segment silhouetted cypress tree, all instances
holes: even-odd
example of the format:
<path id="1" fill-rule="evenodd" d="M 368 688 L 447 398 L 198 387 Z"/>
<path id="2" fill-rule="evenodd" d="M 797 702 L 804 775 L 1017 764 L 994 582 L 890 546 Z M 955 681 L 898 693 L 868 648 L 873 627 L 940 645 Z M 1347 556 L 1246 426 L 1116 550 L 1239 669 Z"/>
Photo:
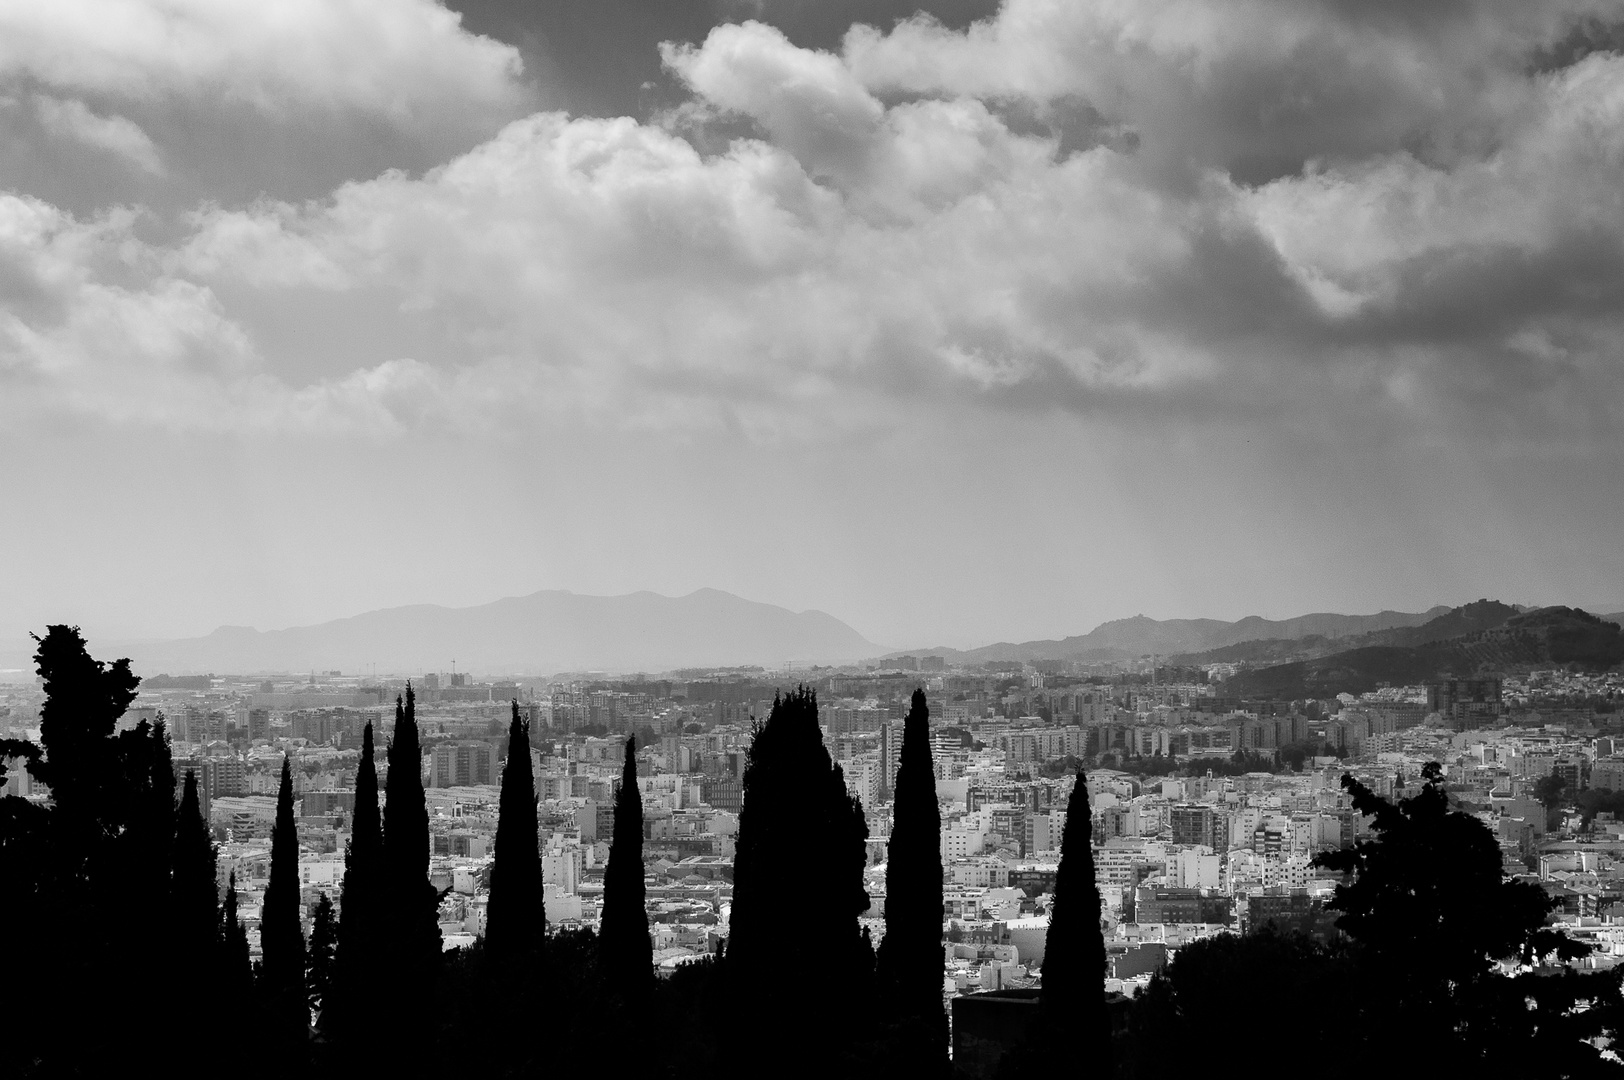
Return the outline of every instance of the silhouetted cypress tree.
<path id="1" fill-rule="evenodd" d="M 306 996 L 309 1009 L 318 1013 L 323 1009 L 332 981 L 337 931 L 332 901 L 327 893 L 323 891 L 315 910 L 306 964 Z"/>
<path id="2" fill-rule="evenodd" d="M 948 1030 L 942 995 L 944 960 L 942 944 L 943 888 L 940 823 L 928 729 L 929 711 L 923 691 L 915 690 L 905 724 L 893 799 L 893 825 L 887 848 L 885 918 L 886 930 L 876 961 L 885 1001 L 904 1026 L 903 1040 L 923 1043 L 908 1052 L 928 1053 L 931 1065 L 946 1066 Z"/>
<path id="3" fill-rule="evenodd" d="M 177 955 L 194 988 L 213 985 L 218 979 L 220 930 L 219 925 L 218 861 L 214 843 L 202 814 L 196 772 L 187 770 L 181 802 L 177 813 L 170 895 Z"/>
<path id="4" fill-rule="evenodd" d="M 613 832 L 610 853 L 604 876 L 604 900 L 598 938 L 599 954 L 610 990 L 631 1008 L 642 1009 L 653 986 L 652 943 L 648 933 L 642 853 L 644 821 L 636 770 L 635 737 L 627 737 L 621 785 L 615 795 Z"/>
<path id="5" fill-rule="evenodd" d="M 397 698 L 396 722 L 389 746 L 384 811 L 384 902 L 386 937 L 383 954 L 386 958 L 388 1007 L 385 1017 L 391 1029 L 386 1053 L 399 1059 L 412 1057 L 411 1019 L 429 999 L 442 948 L 438 924 L 438 896 L 427 877 L 429 854 L 428 816 L 421 776 L 422 764 L 413 688 L 408 684 L 403 702 Z"/>
<path id="6" fill-rule="evenodd" d="M 546 931 L 538 834 L 537 808 L 527 725 L 521 720 L 516 700 L 512 706 L 508 751 L 501 781 L 498 825 L 491 874 L 485 939 L 487 955 L 497 964 L 535 965 Z"/>
<path id="7" fill-rule="evenodd" d="M 1064 1053 L 1067 1060 L 1085 1060 L 1096 1075 L 1111 1076 L 1111 1025 L 1105 1002 L 1106 954 L 1099 919 L 1101 900 L 1096 880 L 1092 848 L 1091 808 L 1083 770 L 1078 771 L 1070 799 L 1062 835 L 1061 854 L 1050 910 L 1042 974 L 1041 1004 L 1050 1054 Z"/>
<path id="8" fill-rule="evenodd" d="M 864 974 L 872 978 L 873 958 L 856 921 L 870 903 L 863 885 L 867 828 L 860 804 L 847 793 L 841 769 L 833 764 L 821 739 L 815 693 L 805 686 L 776 698 L 767 723 L 757 726 L 749 749 L 735 861 L 735 891 L 723 973 L 740 1014 L 739 1066 L 762 1072 L 782 1060 L 777 1043 L 787 1022 L 812 1035 L 794 1048 L 809 1071 L 846 1070 L 840 1059 L 852 1039 L 860 1036 L 852 1021 L 864 1013 Z M 820 890 L 816 930 L 794 913 L 805 910 L 807 884 L 816 878 Z M 847 980 L 841 994 L 833 994 L 815 973 L 833 969 Z"/>
<path id="9" fill-rule="evenodd" d="M 284 758 L 272 837 L 270 874 L 264 898 L 261 923 L 262 965 L 260 988 L 271 1036 L 271 1053 L 281 1061 L 296 1059 L 306 1048 L 309 1014 L 305 985 L 305 944 L 302 932 L 297 834 L 292 805 L 293 796 L 290 763 Z"/>
<path id="10" fill-rule="evenodd" d="M 364 727 L 362 756 L 357 774 L 351 838 L 347 843 L 333 981 L 321 1018 L 322 1029 L 340 1040 L 358 1038 L 374 1026 L 382 964 L 381 945 L 383 938 L 383 837 L 376 768 L 373 726 L 369 723 Z"/>
<path id="11" fill-rule="evenodd" d="M 238 897 L 235 885 L 235 872 L 228 875 L 228 886 L 222 907 L 222 935 L 223 963 L 220 987 L 226 1001 L 249 1004 L 254 988 L 254 976 L 245 928 L 238 915 Z"/>

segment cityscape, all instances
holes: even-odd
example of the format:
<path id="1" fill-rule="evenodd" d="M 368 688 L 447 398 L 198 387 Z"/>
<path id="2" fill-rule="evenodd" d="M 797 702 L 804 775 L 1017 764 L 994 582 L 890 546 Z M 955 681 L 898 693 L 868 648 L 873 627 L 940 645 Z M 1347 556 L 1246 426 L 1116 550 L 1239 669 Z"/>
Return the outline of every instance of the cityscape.
<path id="1" fill-rule="evenodd" d="M 216 903 L 230 893 L 250 964 L 268 971 L 266 908 L 275 887 L 278 830 L 293 828 L 299 933 L 311 942 L 341 923 L 357 822 L 377 821 L 379 792 L 390 789 L 397 725 L 408 715 L 420 751 L 410 761 L 427 816 L 426 880 L 433 888 L 439 949 L 448 956 L 483 945 L 489 933 L 493 877 L 516 736 L 532 791 L 540 885 L 533 919 L 555 935 L 603 933 L 608 875 L 627 791 L 633 793 L 647 971 L 668 982 L 687 966 L 717 964 L 732 934 L 736 870 L 754 743 L 786 702 L 806 699 L 808 724 L 862 823 L 862 908 L 854 913 L 868 947 L 884 949 L 906 730 L 928 768 L 940 881 L 936 963 L 942 1015 L 952 1017 L 952 1059 L 961 1076 L 996 1076 L 998 1060 L 1021 1049 L 984 1032 L 978 1002 L 1042 993 L 1069 808 L 1086 791 L 1106 1000 L 1129 1007 L 1201 942 L 1280 934 L 1325 948 L 1346 940 L 1346 868 L 1327 858 L 1376 841 L 1380 820 L 1356 792 L 1401 805 L 1425 788 L 1491 839 L 1501 877 L 1535 886 L 1550 912 L 1542 924 L 1578 945 L 1571 971 L 1624 975 L 1624 638 L 1618 625 L 1569 608 L 1526 610 L 1482 601 L 1398 631 L 1435 648 L 1460 640 L 1483 654 L 1497 634 L 1518 641 L 1534 626 L 1558 627 L 1521 664 L 1308 699 L 1251 698 L 1244 688 L 1281 665 L 1185 656 L 960 663 L 927 652 L 799 671 L 728 668 L 630 675 L 487 678 L 450 670 L 380 678 L 327 670 L 298 674 L 145 676 L 110 733 L 165 732 L 176 792 L 184 786 L 214 847 Z M 8 799 L 54 805 L 21 748 L 40 745 L 50 686 L 43 678 L 9 684 L 0 707 Z M 813 862 L 795 865 L 794 894 L 813 907 L 834 881 Z M 1495 606 L 1507 613 L 1500 627 L 1438 639 Z M 320 996 L 312 997 L 312 1031 L 322 1031 Z"/>

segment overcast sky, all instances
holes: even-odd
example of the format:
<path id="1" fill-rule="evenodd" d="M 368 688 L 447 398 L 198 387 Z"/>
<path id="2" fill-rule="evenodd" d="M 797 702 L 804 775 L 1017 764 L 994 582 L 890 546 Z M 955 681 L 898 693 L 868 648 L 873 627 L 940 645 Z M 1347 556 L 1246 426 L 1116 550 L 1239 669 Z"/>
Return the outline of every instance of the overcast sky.
<path id="1" fill-rule="evenodd" d="M 1471 600 L 1595 603 L 1624 599 L 1624 73 L 1621 3 L 1436 0 L 950 0 L 923 16 L 888 0 L 469 0 L 461 14 L 426 0 L 0 0 L 0 632 L 7 646 L 49 622 L 78 621 L 94 637 L 191 636 L 225 623 L 277 629 L 404 603 L 472 604 L 543 588 L 681 594 L 706 585 L 797 609 L 822 608 L 886 645 L 967 644 L 1084 632 L 1106 618 L 1365 612 Z"/>

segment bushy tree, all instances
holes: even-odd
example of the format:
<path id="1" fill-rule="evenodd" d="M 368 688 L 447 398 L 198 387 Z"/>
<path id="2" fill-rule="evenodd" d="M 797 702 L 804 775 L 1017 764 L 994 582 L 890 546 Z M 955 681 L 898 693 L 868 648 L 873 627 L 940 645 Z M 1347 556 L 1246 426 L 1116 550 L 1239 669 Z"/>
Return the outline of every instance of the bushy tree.
<path id="1" fill-rule="evenodd" d="M 807 1069 L 850 1070 L 846 1060 L 852 1041 L 862 1035 L 855 1020 L 866 1014 L 874 956 L 856 921 L 870 903 L 863 882 L 867 828 L 861 805 L 847 792 L 841 770 L 832 762 L 821 738 L 815 693 L 805 686 L 776 698 L 767 723 L 756 725 L 748 754 L 735 860 L 735 888 L 724 973 L 741 1016 L 737 1066 L 758 1071 L 783 1063 L 777 1041 L 783 1024 L 794 1021 L 819 1034 L 798 1061 Z M 810 919 L 796 916 L 805 909 L 806 888 L 815 874 L 820 886 L 816 932 Z M 813 973 L 829 969 L 840 971 L 845 989 L 837 996 Z"/>
<path id="2" fill-rule="evenodd" d="M 50 801 L 45 807 L 11 796 L 0 801 L 0 853 L 4 853 L 5 888 L 0 890 L 0 922 L 29 930 L 13 937 L 7 965 L 31 976 L 0 987 L 0 1009 L 12 1033 L 11 1056 L 31 1072 L 105 1071 L 117 1064 L 117 1048 L 137 1040 L 145 1018 L 135 1009 L 116 1010 L 102 1018 L 95 1041 L 78 1035 L 72 1013 L 60 1008 L 92 986 L 109 1000 L 142 1001 L 173 992 L 166 938 L 148 929 L 167 924 L 174 829 L 174 777 L 167 735 L 160 721 L 115 733 L 116 723 L 134 699 L 139 682 L 124 659 L 108 665 L 93 658 L 77 628 L 55 624 L 39 639 L 34 661 L 44 689 L 40 744 L 7 739 L 0 752 L 23 759 L 32 778 L 50 787 Z"/>
<path id="3" fill-rule="evenodd" d="M 259 986 L 269 1030 L 271 1054 L 285 1067 L 295 1067 L 305 1048 L 309 1019 L 298 859 L 298 840 L 292 805 L 293 795 L 289 760 L 285 757 L 282 766 L 276 814 L 272 835 L 270 874 L 262 905 L 261 932 L 263 963 Z"/>
<path id="4" fill-rule="evenodd" d="M 628 1007 L 641 1008 L 653 988 L 652 943 L 649 935 L 645 901 L 643 850 L 643 811 L 637 780 L 634 736 L 626 740 L 622 778 L 614 800 L 614 820 L 610 854 L 604 877 L 604 903 L 598 938 L 600 958 L 609 987 Z"/>
<path id="5" fill-rule="evenodd" d="M 1546 925 L 1553 902 L 1536 884 L 1505 879 L 1497 840 L 1476 817 L 1450 810 L 1440 765 L 1429 763 L 1416 794 L 1390 803 L 1348 774 L 1342 782 L 1358 811 L 1372 818 L 1375 838 L 1316 857 L 1316 864 L 1344 874 L 1331 906 L 1342 913 L 1336 925 L 1350 936 L 1365 988 L 1361 1029 L 1380 1041 L 1367 1048 L 1372 1062 L 1389 1046 L 1413 1047 L 1410 1059 L 1421 1069 L 1463 1068 L 1470 1062 L 1525 1077 L 1579 1076 L 1602 1067 L 1601 1049 L 1624 1025 L 1617 970 L 1580 973 L 1562 966 L 1589 953 L 1591 948 Z"/>
<path id="6" fill-rule="evenodd" d="M 882 999 L 905 1028 L 901 1037 L 912 1045 L 916 1068 L 943 1067 L 947 1062 L 947 1023 L 943 1003 L 943 971 L 942 922 L 944 909 L 939 810 L 929 738 L 929 711 L 924 692 L 915 690 L 905 723 L 893 798 L 893 825 L 887 848 L 885 916 L 886 931 L 878 952 L 877 966 Z"/>

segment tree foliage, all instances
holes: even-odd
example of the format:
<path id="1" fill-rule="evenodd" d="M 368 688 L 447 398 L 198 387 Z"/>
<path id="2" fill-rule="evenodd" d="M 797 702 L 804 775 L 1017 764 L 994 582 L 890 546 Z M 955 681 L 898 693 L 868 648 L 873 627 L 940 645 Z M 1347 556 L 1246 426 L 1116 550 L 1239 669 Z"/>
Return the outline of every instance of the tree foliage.
<path id="1" fill-rule="evenodd" d="M 384 874 L 383 837 L 376 770 L 373 725 L 369 723 L 364 727 L 362 755 L 357 774 L 351 838 L 347 844 L 332 985 L 320 1019 L 324 1032 L 342 1041 L 373 1029 L 377 1023 L 376 1011 L 382 994 L 380 983 L 384 967 Z"/>
<path id="2" fill-rule="evenodd" d="M 885 916 L 886 931 L 877 955 L 877 972 L 883 999 L 908 1032 L 901 1037 L 916 1041 L 920 1059 L 946 1066 L 947 1026 L 942 997 L 943 970 L 942 927 L 944 905 L 939 812 L 930 744 L 929 711 L 924 692 L 915 690 L 906 716 L 893 797 L 893 825 L 887 848 Z"/>
<path id="3" fill-rule="evenodd" d="M 1100 923 L 1101 900 L 1095 876 L 1091 809 L 1085 774 L 1078 771 L 1068 805 L 1062 834 L 1061 853 L 1051 905 L 1042 972 L 1041 1002 L 1044 1032 L 1053 1054 L 1063 1031 L 1077 1054 L 1101 1064 L 1106 1075 L 1110 1072 L 1111 1028 L 1105 1002 L 1106 953 Z"/>
<path id="4" fill-rule="evenodd" d="M 297 829 L 294 818 L 290 762 L 283 758 L 275 821 L 272 836 L 270 875 L 262 905 L 261 934 L 263 961 L 259 988 L 269 1032 L 271 1053 L 283 1067 L 296 1067 L 306 1045 L 309 1016 L 299 874 Z"/>
<path id="5" fill-rule="evenodd" d="M 546 930 L 537 826 L 536 800 L 527 725 L 521 720 L 516 700 L 512 706 L 507 758 L 501 778 L 499 815 L 487 913 L 486 949 L 495 961 L 533 965 L 538 962 L 540 949 Z"/>
<path id="6" fill-rule="evenodd" d="M 389 1003 L 386 1021 L 395 1035 L 391 1045 L 403 1056 L 408 1056 L 403 1041 L 409 1035 L 412 1013 L 430 995 L 441 952 L 437 892 L 428 880 L 429 844 L 427 807 L 422 782 L 422 765 L 413 686 L 408 683 L 403 700 L 397 697 L 395 725 L 388 749 L 388 767 L 383 815 L 383 927 L 388 943 L 380 966 L 389 976 L 383 988 Z"/>
<path id="7" fill-rule="evenodd" d="M 645 901 L 643 849 L 643 809 L 637 782 L 635 737 L 627 737 L 621 781 L 615 795 L 612 842 L 604 880 L 604 903 L 597 942 L 605 975 L 612 992 L 633 1009 L 644 1004 L 652 990 L 652 944 L 649 933 Z"/>
<path id="8" fill-rule="evenodd" d="M 741 1016 L 740 1066 L 758 1070 L 774 1059 L 775 1029 L 791 1017 L 828 1037 L 808 1048 L 807 1068 L 814 1068 L 813 1057 L 833 1069 L 853 1036 L 850 1019 L 865 1009 L 864 985 L 872 980 L 872 951 L 856 920 L 870 904 L 863 882 L 867 826 L 860 804 L 847 793 L 842 773 L 822 743 L 815 692 L 805 686 L 775 698 L 767 723 L 756 725 L 748 753 L 735 860 L 735 888 L 724 973 Z M 851 996 L 839 1001 L 813 972 L 837 969 Z M 820 885 L 815 933 L 804 900 L 814 866 Z"/>

